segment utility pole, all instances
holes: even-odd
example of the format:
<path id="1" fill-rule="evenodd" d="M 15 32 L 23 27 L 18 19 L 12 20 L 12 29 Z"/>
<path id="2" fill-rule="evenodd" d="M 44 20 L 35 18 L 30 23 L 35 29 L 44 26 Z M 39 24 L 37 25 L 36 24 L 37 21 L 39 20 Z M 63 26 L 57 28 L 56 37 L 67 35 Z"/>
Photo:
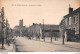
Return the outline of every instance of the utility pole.
<path id="1" fill-rule="evenodd" d="M 44 18 L 43 20 L 43 39 L 45 43 L 45 41 L 44 30 Z"/>
<path id="2" fill-rule="evenodd" d="M 51 24 L 50 26 L 50 30 L 51 42 L 52 44 L 52 35 Z"/>
<path id="3" fill-rule="evenodd" d="M 4 49 L 4 32 L 5 24 L 4 20 L 5 22 L 4 15 L 4 7 L 2 7 L 1 11 L 2 23 L 1 21 L 2 27 L 2 49 Z"/>

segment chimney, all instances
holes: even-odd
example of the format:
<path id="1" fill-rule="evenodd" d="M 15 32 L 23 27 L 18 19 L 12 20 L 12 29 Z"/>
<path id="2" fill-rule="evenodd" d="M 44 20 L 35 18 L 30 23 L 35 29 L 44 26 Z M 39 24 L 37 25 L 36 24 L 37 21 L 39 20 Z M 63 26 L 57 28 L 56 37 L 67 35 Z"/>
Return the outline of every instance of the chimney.
<path id="1" fill-rule="evenodd" d="M 72 11 L 73 13 L 73 7 L 72 9 L 69 3 L 69 15 Z"/>
<path id="2" fill-rule="evenodd" d="M 34 22 L 33 25 L 36 25 Z"/>

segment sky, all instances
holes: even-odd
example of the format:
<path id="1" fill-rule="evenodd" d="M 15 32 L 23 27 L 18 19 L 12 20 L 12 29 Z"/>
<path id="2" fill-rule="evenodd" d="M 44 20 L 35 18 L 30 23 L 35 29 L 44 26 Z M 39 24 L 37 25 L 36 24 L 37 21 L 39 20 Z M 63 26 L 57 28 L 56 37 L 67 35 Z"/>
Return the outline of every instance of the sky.
<path id="1" fill-rule="evenodd" d="M 0 1 L 0 13 L 1 11 L 1 0 Z"/>
<path id="2" fill-rule="evenodd" d="M 33 24 L 31 23 L 42 23 L 43 18 L 44 20 L 44 24 L 52 24 L 59 25 L 59 24 L 61 21 L 63 17 L 64 16 L 68 14 L 69 3 L 71 7 L 75 9 L 74 10 L 78 8 L 79 6 L 80 8 L 80 0 L 2 0 L 1 3 L 2 5 L 0 6 L 4 7 L 5 13 L 5 18 L 8 19 L 9 23 L 11 28 L 14 28 L 14 26 L 19 25 L 19 20 L 22 19 L 23 19 L 24 23 L 24 27 L 25 25 L 28 26 Z"/>

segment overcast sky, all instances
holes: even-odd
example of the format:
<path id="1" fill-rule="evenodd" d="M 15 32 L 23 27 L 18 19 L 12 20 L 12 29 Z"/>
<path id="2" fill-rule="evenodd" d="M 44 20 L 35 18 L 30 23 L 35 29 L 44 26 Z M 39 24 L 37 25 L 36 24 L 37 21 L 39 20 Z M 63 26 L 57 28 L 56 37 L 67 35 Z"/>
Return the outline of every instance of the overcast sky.
<path id="1" fill-rule="evenodd" d="M 28 26 L 32 24 L 33 23 L 42 23 L 42 19 L 44 19 L 44 23 L 47 24 L 54 24 L 58 25 L 62 19 L 64 15 L 68 14 L 69 3 L 71 6 L 72 8 L 73 6 L 74 10 L 79 7 L 80 2 L 79 4 L 79 2 L 80 0 L 2 0 L 2 6 L 4 6 L 5 12 L 5 19 L 6 17 L 9 21 L 9 23 L 12 29 L 14 26 L 19 24 L 19 20 L 22 19 L 23 19 L 24 23 L 24 25 Z M 34 6 L 31 6 L 32 5 Z"/>

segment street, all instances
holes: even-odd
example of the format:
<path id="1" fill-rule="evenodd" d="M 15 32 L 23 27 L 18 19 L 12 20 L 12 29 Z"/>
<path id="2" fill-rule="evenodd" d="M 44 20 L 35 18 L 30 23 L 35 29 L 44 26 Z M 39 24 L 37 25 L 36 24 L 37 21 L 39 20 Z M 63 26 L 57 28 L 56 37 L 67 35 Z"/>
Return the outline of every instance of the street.
<path id="1" fill-rule="evenodd" d="M 80 50 L 80 48 L 76 47 L 72 47 L 74 46 L 70 47 L 72 46 L 67 44 L 63 45 L 59 43 L 60 44 L 51 43 L 40 41 L 32 40 L 28 40 L 28 38 L 24 37 L 17 37 L 16 39 L 15 37 L 16 43 L 15 44 L 15 48 L 14 48 L 16 52 L 79 52 Z M 71 43 L 70 42 L 70 44 L 71 44 Z"/>

